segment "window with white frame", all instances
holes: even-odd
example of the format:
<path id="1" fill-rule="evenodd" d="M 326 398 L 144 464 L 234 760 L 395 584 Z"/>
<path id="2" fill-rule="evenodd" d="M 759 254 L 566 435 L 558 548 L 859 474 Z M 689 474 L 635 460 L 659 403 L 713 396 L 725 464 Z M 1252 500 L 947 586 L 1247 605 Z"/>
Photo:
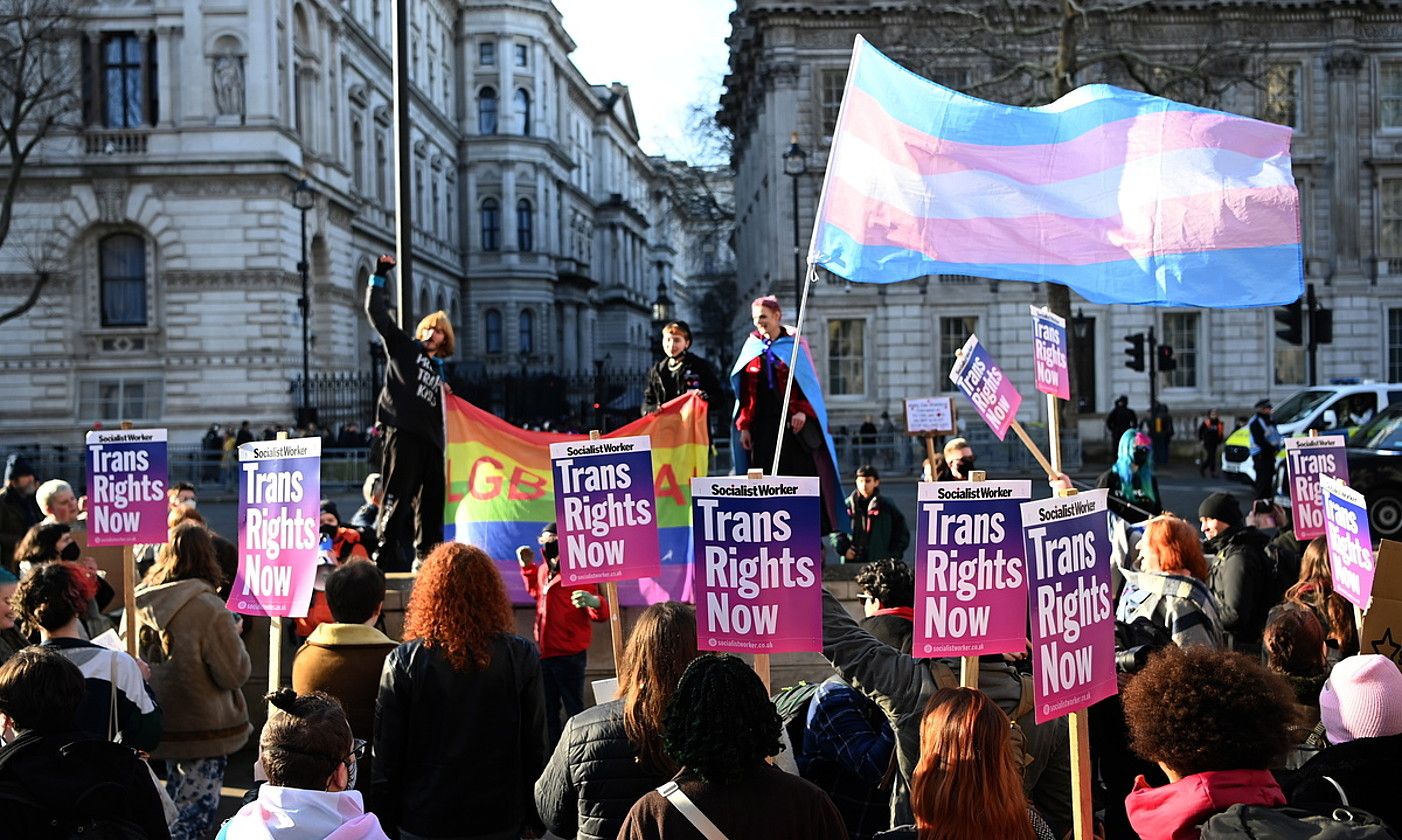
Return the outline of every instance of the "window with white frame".
<path id="1" fill-rule="evenodd" d="M 500 354 L 503 350 L 503 322 L 501 312 L 496 309 L 487 309 L 484 314 L 484 349 L 487 354 Z"/>
<path id="2" fill-rule="evenodd" d="M 1380 183 L 1379 196 L 1380 207 L 1379 219 L 1378 256 L 1383 259 L 1394 260 L 1402 259 L 1402 177 L 1383 178 Z"/>
<path id="3" fill-rule="evenodd" d="M 825 136 L 831 137 L 835 130 L 846 80 L 846 70 L 831 69 L 820 71 L 821 90 L 821 109 L 823 124 L 823 132 Z"/>
<path id="4" fill-rule="evenodd" d="M 828 372 L 827 381 L 831 395 L 862 395 L 866 394 L 865 375 L 865 321 L 861 319 L 833 319 L 828 321 Z"/>
<path id="5" fill-rule="evenodd" d="M 146 245 L 142 237 L 131 233 L 115 233 L 104 237 L 98 242 L 99 258 L 99 294 L 102 327 L 143 327 L 147 325 Z"/>
<path id="6" fill-rule="evenodd" d="M 1197 388 L 1197 365 L 1199 345 L 1200 314 L 1196 312 L 1167 312 L 1162 315 L 1162 337 L 1159 342 L 1160 346 L 1166 345 L 1173 348 L 1173 354 L 1176 361 L 1176 369 L 1164 374 L 1167 387 Z"/>
<path id="7" fill-rule="evenodd" d="M 1301 70 L 1300 65 L 1293 63 L 1274 63 L 1266 66 L 1263 74 L 1261 92 L 1262 102 L 1260 115 L 1261 119 L 1283 125 L 1298 128 L 1300 124 L 1299 101 Z"/>
<path id="8" fill-rule="evenodd" d="M 947 316 L 939 318 L 939 342 L 938 365 L 936 369 L 936 376 L 939 389 L 944 391 L 953 390 L 955 387 L 948 377 L 949 372 L 953 367 L 958 353 L 969 337 L 978 330 L 978 316 Z"/>
<path id="9" fill-rule="evenodd" d="M 1274 350 L 1273 354 L 1274 368 L 1273 380 L 1275 385 L 1297 385 L 1305 383 L 1306 356 L 1304 347 L 1287 342 L 1277 336 L 1272 336 Z"/>
<path id="10" fill-rule="evenodd" d="M 515 66 L 521 68 L 528 67 L 528 46 L 524 44 L 514 44 L 514 48 Z"/>
<path id="11" fill-rule="evenodd" d="M 1394 61 L 1382 62 L 1379 68 L 1378 106 L 1380 126 L 1385 129 L 1395 129 L 1402 128 L 1402 62 Z"/>
<path id="12" fill-rule="evenodd" d="M 79 384 L 79 399 L 78 414 L 86 420 L 115 424 L 123 421 L 154 420 L 160 418 L 163 383 L 159 378 L 128 376 L 81 380 Z"/>
<path id="13" fill-rule="evenodd" d="M 483 66 L 491 66 L 496 64 L 496 46 L 495 42 L 487 41 L 479 43 L 479 64 Z"/>

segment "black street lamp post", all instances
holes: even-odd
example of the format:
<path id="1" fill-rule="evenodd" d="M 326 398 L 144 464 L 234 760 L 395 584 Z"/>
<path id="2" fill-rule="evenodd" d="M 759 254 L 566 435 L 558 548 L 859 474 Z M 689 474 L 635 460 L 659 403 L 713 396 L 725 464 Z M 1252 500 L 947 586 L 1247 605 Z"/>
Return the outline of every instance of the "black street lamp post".
<path id="1" fill-rule="evenodd" d="M 658 278 L 657 295 L 652 305 L 652 325 L 653 339 L 656 343 L 659 355 L 666 355 L 661 349 L 661 329 L 674 318 L 673 304 L 667 292 L 665 279 Z"/>
<path id="2" fill-rule="evenodd" d="M 300 428 L 315 420 L 315 411 L 310 407 L 309 390 L 309 353 L 310 345 L 309 322 L 309 270 L 307 236 L 307 212 L 314 206 L 316 194 L 304 177 L 297 183 L 292 192 L 292 205 L 300 212 L 301 232 L 301 258 L 297 266 L 300 274 L 301 290 L 298 306 L 301 314 L 302 340 L 302 376 L 301 403 L 297 412 L 296 423 Z"/>
<path id="3" fill-rule="evenodd" d="M 798 144 L 798 133 L 793 131 L 789 148 L 782 156 L 784 173 L 791 178 L 792 192 L 792 217 L 793 263 L 795 290 L 795 313 L 801 302 L 803 278 L 802 271 L 801 247 L 799 239 L 799 197 L 798 186 L 799 178 L 807 172 L 807 152 Z"/>

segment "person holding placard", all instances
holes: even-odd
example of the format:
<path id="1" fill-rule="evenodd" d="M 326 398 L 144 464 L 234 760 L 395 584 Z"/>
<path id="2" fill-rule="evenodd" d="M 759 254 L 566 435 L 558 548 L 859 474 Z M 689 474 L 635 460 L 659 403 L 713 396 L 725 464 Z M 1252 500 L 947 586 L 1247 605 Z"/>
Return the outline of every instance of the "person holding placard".
<path id="1" fill-rule="evenodd" d="M 1129 429 L 1120 437 L 1117 459 L 1109 469 L 1100 475 L 1096 487 L 1109 489 L 1108 503 L 1111 511 L 1129 524 L 1137 524 L 1162 513 L 1161 497 L 1154 471 L 1153 444 L 1146 434 Z"/>
<path id="2" fill-rule="evenodd" d="M 801 342 L 796 358 L 793 387 L 783 428 L 783 444 L 777 472 L 773 467 L 774 455 L 779 442 L 780 419 L 795 339 L 793 330 L 783 325 L 780 304 L 773 295 L 756 299 L 750 306 L 754 330 L 747 338 L 729 377 L 736 397 L 732 451 L 735 475 L 744 475 L 750 467 L 762 469 L 766 475 L 818 476 L 822 483 L 823 534 L 840 530 L 838 501 L 841 497 L 836 452 L 826 427 L 827 419 L 820 386 L 806 342 Z"/>
<path id="3" fill-rule="evenodd" d="M 664 358 L 650 369 L 642 406 L 643 415 L 655 412 L 665 403 L 690 391 L 698 391 L 709 402 L 715 400 L 721 393 L 719 381 L 713 368 L 705 360 L 690 352 L 692 337 L 689 325 L 684 321 L 675 320 L 663 325 L 661 339 Z"/>
<path id="4" fill-rule="evenodd" d="M 937 468 L 933 480 L 938 481 L 968 481 L 970 473 L 975 469 L 976 459 L 974 451 L 967 440 L 962 437 L 955 437 L 944 444 L 943 451 L 943 464 Z"/>
<path id="5" fill-rule="evenodd" d="M 409 547 L 401 543 L 410 522 L 414 524 L 415 551 L 419 560 L 443 540 L 443 520 L 445 499 L 443 393 L 445 378 L 444 360 L 454 352 L 455 335 L 447 314 L 441 311 L 424 315 L 412 337 L 391 320 L 385 284 L 396 263 L 393 257 L 381 255 L 368 285 L 365 310 L 371 324 L 384 343 L 386 354 L 385 380 L 376 407 L 376 421 L 385 427 L 383 448 L 384 500 L 377 523 L 378 549 L 375 560 L 387 571 L 408 571 Z"/>
<path id="6" fill-rule="evenodd" d="M 566 585 L 560 575 L 559 544 L 556 522 L 545 526 L 538 540 L 543 564 L 537 565 L 529 546 L 518 547 L 518 560 L 527 593 L 536 603 L 535 634 L 539 647 L 544 690 L 548 744 L 552 749 L 560 739 L 564 721 L 584 709 L 583 693 L 587 661 L 587 652 L 592 639 L 591 622 L 608 622 L 611 605 L 602 598 L 597 584 Z"/>
<path id="7" fill-rule="evenodd" d="M 1285 599 L 1307 606 L 1318 617 L 1325 630 L 1329 661 L 1336 662 L 1359 652 L 1359 637 L 1353 608 L 1343 596 L 1334 591 L 1332 573 L 1326 537 L 1320 536 L 1310 542 L 1302 555 L 1298 581 L 1285 592 Z"/>

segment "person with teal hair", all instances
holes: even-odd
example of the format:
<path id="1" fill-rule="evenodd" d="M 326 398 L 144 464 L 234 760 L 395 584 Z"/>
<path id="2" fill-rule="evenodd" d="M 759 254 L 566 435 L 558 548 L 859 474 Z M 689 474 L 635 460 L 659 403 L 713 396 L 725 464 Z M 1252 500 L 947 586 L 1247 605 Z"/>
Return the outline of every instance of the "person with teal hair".
<path id="1" fill-rule="evenodd" d="M 1109 489 L 1109 509 L 1130 524 L 1137 524 L 1162 513 L 1161 497 L 1153 469 L 1152 441 L 1144 433 L 1129 429 L 1120 436 L 1117 459 L 1108 470 L 1099 477 L 1096 487 Z"/>

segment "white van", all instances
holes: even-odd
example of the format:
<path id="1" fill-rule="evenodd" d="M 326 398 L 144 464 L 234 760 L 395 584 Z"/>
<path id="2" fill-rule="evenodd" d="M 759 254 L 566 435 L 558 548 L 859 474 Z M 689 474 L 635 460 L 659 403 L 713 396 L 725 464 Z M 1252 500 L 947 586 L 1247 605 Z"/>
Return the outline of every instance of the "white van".
<path id="1" fill-rule="evenodd" d="M 1378 411 L 1394 402 L 1402 402 L 1402 383 L 1377 383 L 1369 380 L 1335 379 L 1328 385 L 1308 387 L 1275 404 L 1272 417 L 1280 433 L 1286 437 L 1305 434 L 1311 429 L 1327 432 L 1351 431 L 1373 417 Z M 1250 484 L 1255 482 L 1255 470 L 1249 454 L 1250 440 L 1248 427 L 1243 426 L 1230 434 L 1224 443 L 1221 458 L 1221 468 L 1224 476 Z"/>

